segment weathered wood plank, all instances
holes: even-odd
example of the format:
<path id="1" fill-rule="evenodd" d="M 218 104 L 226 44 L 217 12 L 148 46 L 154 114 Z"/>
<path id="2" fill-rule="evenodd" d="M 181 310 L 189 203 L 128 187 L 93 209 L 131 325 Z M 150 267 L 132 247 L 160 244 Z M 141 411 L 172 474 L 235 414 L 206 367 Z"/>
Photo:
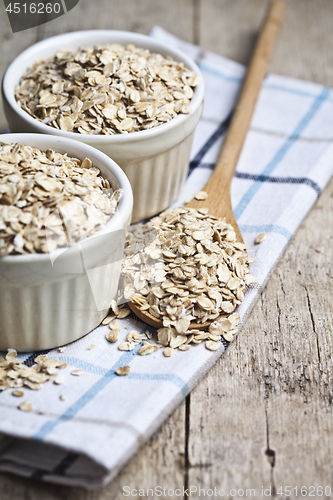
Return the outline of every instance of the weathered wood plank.
<path id="1" fill-rule="evenodd" d="M 327 85 L 333 86 L 333 66 L 331 56 L 331 49 L 333 41 L 333 32 L 331 25 L 333 14 L 333 3 L 329 0 L 287 0 L 287 10 L 285 19 L 274 54 L 271 66 L 271 71 L 281 74 L 298 78 L 315 81 Z M 266 14 L 270 0 L 211 0 L 200 2 L 200 17 L 199 40 L 202 47 L 216 52 L 245 64 L 249 61 L 258 30 Z"/>
<path id="2" fill-rule="evenodd" d="M 320 485 L 333 487 L 332 464 L 332 344 L 332 304 L 333 278 L 330 246 L 331 234 L 326 233 L 333 223 L 332 208 L 333 183 L 332 181 L 302 226 L 270 280 L 268 285 L 242 333 L 230 350 L 191 395 L 188 484 L 200 485 L 204 488 L 216 487 L 227 490 L 253 488 L 261 499 L 261 488 L 279 487 Z M 333 5 L 328 2 L 301 2 L 297 0 L 288 3 L 287 17 L 273 59 L 271 70 L 279 73 L 332 85 L 333 78 L 329 47 L 333 40 L 333 35 L 328 25 Z M 212 0 L 203 9 L 200 37 L 200 45 L 245 63 L 254 41 L 253 34 L 264 17 L 265 3 L 254 0 L 247 2 L 218 1 Z M 290 498 L 296 498 L 294 489 Z"/>
<path id="3" fill-rule="evenodd" d="M 0 8 L 0 48 L 1 46 L 0 55 L 0 75 L 1 79 L 7 67 L 13 59 L 17 56 L 26 48 L 35 42 L 37 38 L 37 28 L 32 28 L 19 33 L 13 34 L 5 10 L 4 5 L 1 1 Z M 7 125 L 2 108 L 2 98 L 0 94 L 0 133 L 3 133 L 7 129 Z"/>
<path id="4" fill-rule="evenodd" d="M 275 386 L 268 399 L 268 417 L 271 448 L 276 450 L 276 464 L 274 472 L 275 485 L 307 486 L 314 485 L 330 486 L 333 490 L 333 473 L 332 469 L 333 455 L 332 439 L 333 435 L 332 404 L 332 362 L 333 346 L 332 337 L 333 309 L 331 297 L 333 292 L 331 234 L 327 229 L 332 227 L 333 219 L 333 183 L 332 181 L 299 231 L 293 244 L 289 249 L 271 284 L 271 296 L 275 292 L 281 335 L 277 335 L 275 359 L 273 364 L 272 381 Z M 291 498 L 296 498 L 295 491 Z M 277 352 L 281 354 L 277 360 Z"/>
<path id="5" fill-rule="evenodd" d="M 333 180 L 302 226 L 273 275 L 246 326 L 226 355 L 191 395 L 189 458 L 190 462 L 189 482 L 207 488 L 211 485 L 227 490 L 253 488 L 259 493 L 262 487 L 297 486 L 323 485 L 333 487 L 332 463 L 333 459 L 332 438 L 333 434 L 332 413 L 332 357 L 333 345 L 331 336 L 333 311 L 331 297 L 333 290 L 332 264 L 330 260 L 330 237 L 322 238 L 326 227 L 333 227 Z M 195 467 L 199 460 L 207 467 Z M 207 400 L 212 403 L 207 412 Z"/>
<path id="6" fill-rule="evenodd" d="M 98 0 L 98 2 L 94 2 L 87 0 L 81 0 L 79 5 L 63 17 L 57 19 L 40 27 L 39 35 L 40 39 L 64 32 L 71 31 L 89 29 L 109 29 L 133 31 L 148 34 L 152 27 L 157 24 L 188 41 L 193 41 L 193 6 L 191 0 L 169 0 L 165 2 L 149 0 L 142 0 L 138 1 L 130 0 Z"/>

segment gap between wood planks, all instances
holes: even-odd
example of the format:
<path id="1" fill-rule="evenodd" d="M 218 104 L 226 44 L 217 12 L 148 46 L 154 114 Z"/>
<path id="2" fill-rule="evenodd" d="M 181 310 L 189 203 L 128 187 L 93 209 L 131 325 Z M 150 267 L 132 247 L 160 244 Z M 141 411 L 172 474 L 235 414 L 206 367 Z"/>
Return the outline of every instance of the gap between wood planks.
<path id="1" fill-rule="evenodd" d="M 189 470 L 190 466 L 189 455 L 190 425 L 190 413 L 191 393 L 189 393 L 186 398 L 185 403 L 185 432 L 184 455 L 184 487 L 185 491 L 189 488 Z M 200 18 L 201 0 L 193 0 L 193 39 L 192 43 L 200 46 Z"/>

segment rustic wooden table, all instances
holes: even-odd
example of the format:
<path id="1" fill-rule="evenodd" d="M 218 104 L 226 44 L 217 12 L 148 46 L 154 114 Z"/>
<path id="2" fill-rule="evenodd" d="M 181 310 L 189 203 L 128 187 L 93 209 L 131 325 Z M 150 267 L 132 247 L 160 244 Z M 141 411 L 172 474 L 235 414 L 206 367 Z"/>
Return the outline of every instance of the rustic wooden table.
<path id="1" fill-rule="evenodd" d="M 262 487 L 278 491 L 280 486 L 294 488 L 290 496 L 277 494 L 277 498 L 299 498 L 301 486 L 333 486 L 332 356 L 333 280 L 332 246 L 333 240 L 333 180 L 328 186 L 300 228 L 275 271 L 241 334 L 216 365 L 156 434 L 127 465 L 113 482 L 103 489 L 91 492 L 78 488 L 69 488 L 42 483 L 5 474 L 0 475 L 0 500 L 31 500 L 117 500 L 123 498 L 123 487 L 140 488 L 153 488 L 158 485 L 172 489 L 192 485 L 203 488 L 256 489 L 256 497 L 261 498 Z M 13 35 L 2 4 L 0 22 L 0 75 L 11 60 L 25 48 L 39 40 L 56 34 L 79 29 L 100 28 L 122 29 L 148 33 L 153 25 L 158 24 L 178 36 L 240 62 L 247 63 L 260 25 L 270 1 L 263 0 L 81 0 L 78 6 L 64 17 L 41 26 Z M 333 86 L 333 4 L 332 0 L 289 0 L 286 18 L 270 68 L 274 72 Z M 0 114 L 0 131 L 6 130 L 6 121 Z M 241 498 L 240 492 L 225 498 Z M 166 498 L 180 498 L 170 494 Z"/>

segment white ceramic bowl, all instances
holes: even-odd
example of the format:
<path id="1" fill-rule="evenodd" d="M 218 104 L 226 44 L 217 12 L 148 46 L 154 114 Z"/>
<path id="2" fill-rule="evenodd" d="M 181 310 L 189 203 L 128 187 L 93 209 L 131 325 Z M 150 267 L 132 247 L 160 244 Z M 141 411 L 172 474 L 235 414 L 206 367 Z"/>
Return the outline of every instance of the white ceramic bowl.
<path id="1" fill-rule="evenodd" d="M 169 206 L 178 196 L 188 173 L 190 153 L 194 130 L 201 116 L 204 92 L 203 78 L 199 69 L 193 60 L 178 50 L 144 35 L 122 31 L 93 30 L 73 32 L 49 38 L 34 45 L 23 52 L 11 63 L 4 75 L 2 89 L 5 114 L 12 132 L 28 132 L 49 134 L 78 140 L 97 148 L 115 160 L 125 172 L 132 186 L 134 197 L 133 222 L 152 216 Z M 89 135 L 63 131 L 41 123 L 22 110 L 18 105 L 14 96 L 14 88 L 28 68 L 36 61 L 54 55 L 58 49 L 65 47 L 74 50 L 81 47 L 117 42 L 125 45 L 129 43 L 166 55 L 170 55 L 176 60 L 184 62 L 187 67 L 199 74 L 201 80 L 195 90 L 191 103 L 192 111 L 186 115 L 179 115 L 168 122 L 149 130 L 111 136 Z"/>
<path id="2" fill-rule="evenodd" d="M 124 173 L 116 163 L 100 151 L 85 144 L 65 138 L 38 134 L 0 134 L 0 142 L 19 143 L 39 148 L 43 151 L 50 148 L 57 152 L 81 159 L 89 157 L 93 163 L 109 181 L 113 189 L 123 188 L 123 194 L 116 212 L 102 229 L 91 236 L 67 249 L 60 249 L 50 254 L 11 255 L 0 258 L 0 351 L 11 347 L 21 351 L 42 350 L 65 344 L 80 338 L 97 326 L 106 315 L 112 299 L 116 298 L 126 230 L 131 221 L 133 198 L 130 184 Z"/>

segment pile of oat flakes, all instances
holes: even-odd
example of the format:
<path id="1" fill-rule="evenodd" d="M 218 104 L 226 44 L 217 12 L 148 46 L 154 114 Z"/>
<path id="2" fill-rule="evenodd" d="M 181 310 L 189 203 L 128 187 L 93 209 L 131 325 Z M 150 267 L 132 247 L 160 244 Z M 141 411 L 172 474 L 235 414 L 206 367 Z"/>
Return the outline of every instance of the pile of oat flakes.
<path id="1" fill-rule="evenodd" d="M 45 60 L 36 62 L 22 78 L 15 90 L 15 97 L 20 107 L 29 114 L 43 123 L 61 130 L 86 134 L 115 135 L 149 129 L 168 121 L 180 113 L 188 113 L 194 87 L 199 83 L 199 77 L 180 62 L 132 45 L 109 44 L 101 46 L 79 49 L 74 52 L 67 50 L 59 50 L 56 55 Z"/>
<path id="2" fill-rule="evenodd" d="M 34 358 L 33 364 L 27 364 L 19 359 L 15 349 L 8 349 L 4 358 L 0 356 L 0 391 L 12 389 L 11 394 L 17 398 L 23 398 L 25 395 L 24 389 L 28 389 L 36 391 L 43 389 L 43 384 L 52 380 L 55 385 L 62 385 L 65 379 L 59 374 L 59 370 L 67 368 L 67 362 L 62 361 L 57 358 L 49 358 L 44 354 L 40 354 Z M 34 410 L 34 405 L 27 400 L 23 400 L 18 406 L 19 409 L 26 412 L 30 412 Z M 73 376 L 80 376 L 84 375 L 85 371 L 81 369 L 74 369 L 69 373 Z M 64 402 L 67 399 L 65 394 L 60 394 L 59 399 Z M 59 353 L 65 352 L 66 346 L 57 348 Z M 37 413 L 42 414 L 46 413 L 46 409 L 40 409 Z M 86 349 L 91 350 L 95 345 L 91 345 Z"/>
<path id="3" fill-rule="evenodd" d="M 58 358 L 50 359 L 45 355 L 40 355 L 35 358 L 33 366 L 28 366 L 22 362 L 17 357 L 17 353 L 15 349 L 9 349 L 5 357 L 0 359 L 0 391 L 8 389 L 12 389 L 12 395 L 19 398 L 23 397 L 25 394 L 23 389 L 28 388 L 34 390 L 41 390 L 45 382 L 52 380 L 56 384 L 60 385 L 62 381 L 61 377 L 58 377 L 58 370 L 63 369 L 67 367 L 67 363 L 60 361 Z M 25 400 L 18 407 L 23 411 L 33 411 L 33 406 L 30 402 Z"/>
<path id="4" fill-rule="evenodd" d="M 128 243 L 122 269 L 122 288 L 123 300 L 134 302 L 139 308 L 162 322 L 163 327 L 158 330 L 158 344 L 152 342 L 146 333 L 140 334 L 136 331 L 129 332 L 126 342 L 117 346 L 121 350 L 130 350 L 143 341 L 143 346 L 138 350 L 141 355 L 149 354 L 163 346 L 165 356 L 171 356 L 175 348 L 182 350 L 190 350 L 190 344 L 197 344 L 206 341 L 207 350 L 216 350 L 220 345 L 219 341 L 223 338 L 231 342 L 241 318 L 235 310 L 242 301 L 247 286 L 258 281 L 249 272 L 249 263 L 254 261 L 248 255 L 244 244 L 236 241 L 236 235 L 232 226 L 222 219 L 211 216 L 206 208 L 198 209 L 180 208 L 166 211 L 146 224 L 132 228 L 128 236 Z M 103 324 L 109 324 L 111 331 L 107 336 L 109 341 L 114 342 L 119 338 L 119 326 L 114 320 L 114 315 L 105 319 Z M 115 316 L 121 312 L 114 303 Z"/>
<path id="5" fill-rule="evenodd" d="M 92 166 L 91 160 L 87 158 L 81 162 L 79 159 L 69 157 L 65 154 L 57 153 L 50 149 L 44 152 L 32 147 L 19 144 L 0 143 L 0 257 L 11 254 L 21 254 L 39 252 L 51 252 L 60 247 L 69 246 L 101 229 L 115 213 L 121 194 L 121 189 L 111 193 L 109 182 L 100 175 L 100 170 Z"/>

